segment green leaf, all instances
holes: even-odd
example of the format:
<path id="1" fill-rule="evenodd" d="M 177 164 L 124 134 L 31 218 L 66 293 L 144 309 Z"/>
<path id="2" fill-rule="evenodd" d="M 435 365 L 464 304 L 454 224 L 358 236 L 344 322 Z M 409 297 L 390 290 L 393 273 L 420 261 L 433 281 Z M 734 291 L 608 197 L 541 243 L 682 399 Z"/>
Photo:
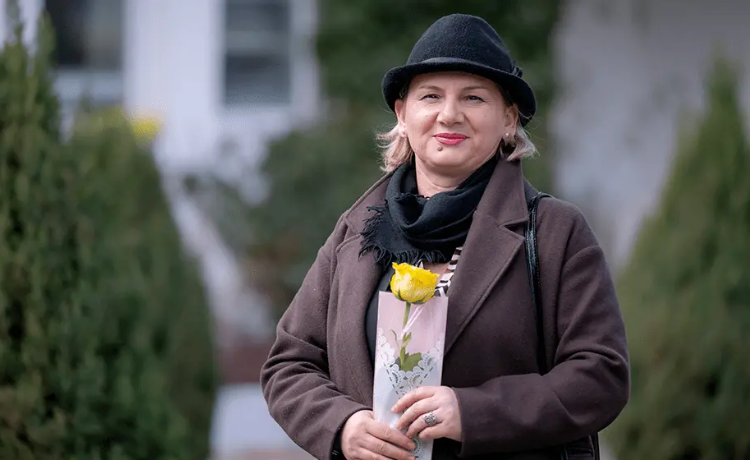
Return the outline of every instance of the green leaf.
<path id="1" fill-rule="evenodd" d="M 406 372 L 411 371 L 418 365 L 422 358 L 421 353 L 413 353 L 415 354 L 404 353 L 403 358 L 400 358 L 398 363 L 401 370 Z"/>

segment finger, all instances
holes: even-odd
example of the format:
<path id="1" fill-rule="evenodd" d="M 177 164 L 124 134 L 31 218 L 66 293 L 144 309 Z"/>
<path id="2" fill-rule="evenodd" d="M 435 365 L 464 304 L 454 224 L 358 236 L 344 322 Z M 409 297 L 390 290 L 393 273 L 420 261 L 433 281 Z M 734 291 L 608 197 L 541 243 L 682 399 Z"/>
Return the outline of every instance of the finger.
<path id="1" fill-rule="evenodd" d="M 399 431 L 390 427 L 384 423 L 372 420 L 366 428 L 366 432 L 377 439 L 381 440 L 410 451 L 416 448 L 416 446 L 412 440 Z"/>
<path id="2" fill-rule="evenodd" d="M 420 387 L 415 390 L 408 393 L 398 400 L 392 409 L 392 413 L 401 413 L 416 402 L 430 397 L 434 395 L 436 390 L 439 387 Z"/>
<path id="3" fill-rule="evenodd" d="M 423 441 L 433 440 L 441 438 L 446 436 L 444 432 L 444 428 L 439 424 L 432 427 L 427 427 L 422 430 L 419 434 L 419 439 Z"/>
<path id="4" fill-rule="evenodd" d="M 401 430 L 411 425 L 416 419 L 429 412 L 438 409 L 438 402 L 433 398 L 418 401 L 406 410 L 399 419 L 395 426 L 397 429 Z"/>
<path id="5" fill-rule="evenodd" d="M 408 429 L 405 435 L 411 439 L 412 439 L 425 429 L 430 428 L 426 422 L 425 417 L 428 413 L 432 412 L 435 416 L 437 420 L 437 424 L 432 426 L 436 427 L 445 420 L 441 419 L 441 414 L 437 412 L 433 409 L 422 414 L 418 417 L 410 424 Z"/>
<path id="6" fill-rule="evenodd" d="M 370 453 L 370 457 L 365 454 L 364 458 L 380 458 L 399 460 L 414 460 L 414 456 L 408 451 L 380 439 L 374 436 L 369 436 L 365 441 L 364 439 L 362 448 Z"/>

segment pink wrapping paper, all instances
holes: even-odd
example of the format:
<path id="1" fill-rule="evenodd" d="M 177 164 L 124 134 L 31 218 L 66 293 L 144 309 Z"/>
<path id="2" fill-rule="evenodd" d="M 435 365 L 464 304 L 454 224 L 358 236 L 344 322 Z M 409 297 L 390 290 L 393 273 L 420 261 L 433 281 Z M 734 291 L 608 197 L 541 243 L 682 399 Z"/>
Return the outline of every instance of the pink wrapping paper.
<path id="1" fill-rule="evenodd" d="M 373 410 L 376 420 L 386 423 L 393 427 L 401 415 L 390 412 L 393 405 L 404 395 L 421 386 L 437 386 L 441 385 L 448 297 L 434 297 L 422 305 L 412 305 L 406 327 L 403 323 L 406 306 L 406 302 L 400 301 L 390 292 L 380 292 L 379 299 L 375 361 Z M 413 453 L 417 460 L 430 460 L 432 456 L 432 441 L 414 440 L 417 446 Z M 406 340 L 404 365 L 401 365 L 401 349 L 404 339 Z"/>

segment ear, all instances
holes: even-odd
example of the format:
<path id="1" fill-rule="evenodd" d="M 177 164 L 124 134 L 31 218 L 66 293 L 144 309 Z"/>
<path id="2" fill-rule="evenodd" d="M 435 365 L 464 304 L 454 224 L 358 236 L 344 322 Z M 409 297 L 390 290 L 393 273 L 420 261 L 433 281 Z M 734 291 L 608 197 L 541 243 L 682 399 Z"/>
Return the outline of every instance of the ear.
<path id="1" fill-rule="evenodd" d="M 402 99 L 396 99 L 394 106 L 394 110 L 398 119 L 399 133 L 401 137 L 406 137 L 405 109 L 405 101 Z"/>
<path id="2" fill-rule="evenodd" d="M 506 108 L 504 116 L 504 128 L 503 132 L 507 132 L 515 134 L 517 130 L 519 122 L 519 112 L 518 108 L 515 104 Z"/>
<path id="3" fill-rule="evenodd" d="M 397 117 L 399 125 L 405 125 L 405 101 L 402 99 L 396 99 L 394 106 L 394 111 Z"/>

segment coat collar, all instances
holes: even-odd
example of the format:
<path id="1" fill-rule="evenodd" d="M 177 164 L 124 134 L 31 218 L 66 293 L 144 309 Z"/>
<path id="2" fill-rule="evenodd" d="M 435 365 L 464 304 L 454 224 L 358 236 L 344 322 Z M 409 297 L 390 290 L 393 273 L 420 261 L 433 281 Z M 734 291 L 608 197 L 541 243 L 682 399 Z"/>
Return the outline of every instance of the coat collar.
<path id="1" fill-rule="evenodd" d="M 446 355 L 489 294 L 491 289 L 499 281 L 522 246 L 523 236 L 508 228 L 528 221 L 528 213 L 524 193 L 525 183 L 520 163 L 499 161 L 474 215 L 473 222 L 463 248 L 461 259 L 451 283 L 445 345 Z M 343 339 L 347 350 L 348 367 L 356 375 L 362 375 L 356 381 L 361 401 L 369 403 L 372 398 L 372 364 L 369 357 L 364 326 L 367 307 L 381 276 L 372 252 L 359 256 L 361 237 L 352 237 L 343 242 L 338 249 L 338 258 L 342 262 L 341 285 L 348 286 L 345 296 L 346 313 L 341 317 L 345 330 L 350 331 Z M 368 207 L 382 205 L 390 175 L 388 173 L 369 189 L 350 209 L 343 219 L 356 236 L 364 229 L 366 219 L 372 214 Z"/>
<path id="2" fill-rule="evenodd" d="M 372 216 L 372 212 L 368 210 L 370 206 L 382 206 L 385 199 L 388 183 L 393 173 L 391 172 L 385 175 L 379 180 L 357 200 L 344 217 L 347 227 L 357 234 L 359 234 L 365 229 L 365 220 Z"/>
<path id="3" fill-rule="evenodd" d="M 528 212 L 524 195 L 525 181 L 520 162 L 516 161 L 511 162 L 499 161 L 475 213 L 483 215 L 493 220 L 500 226 L 511 226 L 528 221 Z"/>

